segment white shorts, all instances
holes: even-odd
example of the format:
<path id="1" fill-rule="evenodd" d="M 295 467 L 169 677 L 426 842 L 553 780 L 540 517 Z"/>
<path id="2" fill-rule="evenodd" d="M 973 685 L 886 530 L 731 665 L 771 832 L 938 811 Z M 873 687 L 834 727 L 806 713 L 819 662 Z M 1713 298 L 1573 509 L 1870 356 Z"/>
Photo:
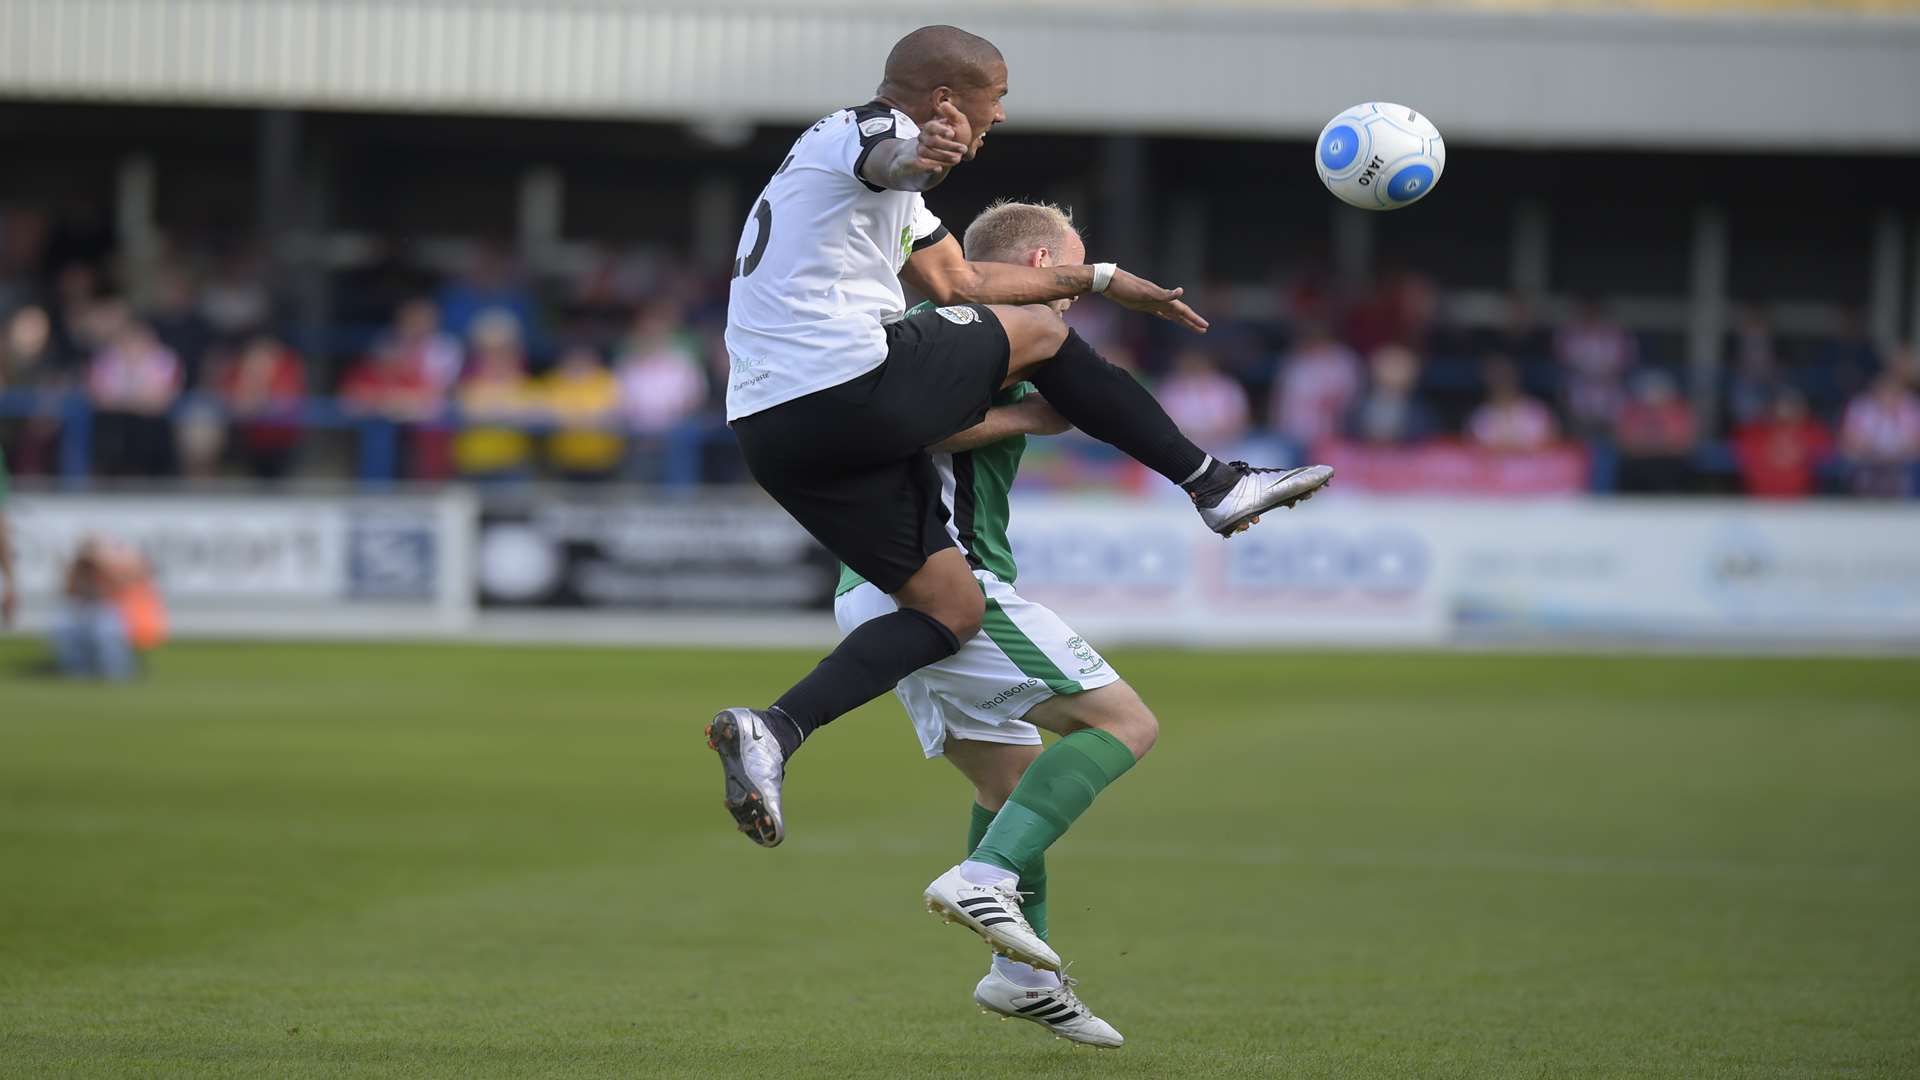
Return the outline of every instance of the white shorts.
<path id="1" fill-rule="evenodd" d="M 963 644 L 958 653 L 902 679 L 895 690 L 917 732 L 926 758 L 941 756 L 946 738 L 1013 744 L 1040 744 L 1039 729 L 1021 719 L 1030 708 L 1055 695 L 1079 693 L 1119 681 L 1111 666 L 1049 608 L 1025 600 L 990 571 L 974 571 L 988 603 L 982 631 Z M 899 610 L 892 597 L 866 582 L 835 599 L 835 614 L 843 635 L 870 619 Z"/>

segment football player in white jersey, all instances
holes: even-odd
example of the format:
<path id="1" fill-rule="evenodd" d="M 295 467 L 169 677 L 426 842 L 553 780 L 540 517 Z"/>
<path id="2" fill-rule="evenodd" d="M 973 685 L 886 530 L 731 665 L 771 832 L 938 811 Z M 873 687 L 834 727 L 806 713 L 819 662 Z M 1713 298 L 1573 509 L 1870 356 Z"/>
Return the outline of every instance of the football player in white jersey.
<path id="1" fill-rule="evenodd" d="M 810 732 L 890 689 L 908 673 L 953 654 L 981 628 L 986 602 L 948 528 L 940 481 L 925 448 L 981 422 L 995 394 L 1016 381 L 1030 380 L 1069 422 L 1156 470 L 1188 491 L 1208 528 L 1231 536 L 1274 507 L 1295 505 L 1332 477 L 1324 466 L 1264 470 L 1216 460 L 1183 436 L 1147 390 L 1069 331 L 1049 303 L 1094 292 L 1202 333 L 1207 325 L 1171 291 L 1109 264 L 1040 267 L 971 261 L 926 207 L 921 194 L 978 152 L 989 128 L 1006 119 L 1007 65 L 992 43 L 952 26 L 917 29 L 894 46 L 874 101 L 828 115 L 801 134 L 756 201 L 737 250 L 728 312 L 728 416 L 754 479 L 839 560 L 896 601 L 898 610 L 865 622 L 769 709 L 726 708 L 707 726 L 708 741 L 723 763 L 727 807 L 741 830 L 765 847 L 785 837 L 779 791 L 786 763 Z M 903 280 L 940 307 L 906 317 Z M 1034 954 L 1043 967 L 1058 966 L 1050 951 Z"/>

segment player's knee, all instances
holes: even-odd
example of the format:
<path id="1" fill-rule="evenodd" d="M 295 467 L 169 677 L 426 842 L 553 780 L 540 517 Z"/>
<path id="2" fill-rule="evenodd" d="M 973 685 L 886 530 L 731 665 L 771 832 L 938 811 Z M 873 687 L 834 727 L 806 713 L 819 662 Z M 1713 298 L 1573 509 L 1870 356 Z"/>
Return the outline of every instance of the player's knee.
<path id="1" fill-rule="evenodd" d="M 984 615 L 984 599 L 977 586 L 971 588 L 944 590 L 913 605 L 949 630 L 959 642 L 964 643 L 980 631 Z"/>
<path id="2" fill-rule="evenodd" d="M 984 615 L 984 599 L 977 588 L 959 594 L 950 607 L 944 608 L 942 614 L 936 616 L 954 635 L 958 641 L 965 642 L 981 631 Z"/>
<path id="3" fill-rule="evenodd" d="M 958 641 L 964 642 L 979 632 L 984 615 L 984 598 L 979 585 L 964 560 L 956 550 L 949 549 L 930 557 L 926 565 L 892 596 L 901 607 L 914 609 L 938 622 L 951 632 Z"/>
<path id="4" fill-rule="evenodd" d="M 1038 360 L 1050 359 L 1057 354 L 1064 345 L 1068 332 L 1067 324 L 1055 311 L 1041 307 L 1034 312 L 1035 329 L 1031 349 Z"/>
<path id="5" fill-rule="evenodd" d="M 1050 358 L 1059 352 L 1065 343 L 1069 329 L 1063 318 L 1051 310 L 1046 310 L 1044 314 L 1043 327 L 1040 337 L 1040 350 L 1043 356 Z"/>
<path id="6" fill-rule="evenodd" d="M 1136 708 L 1128 709 L 1123 721 L 1123 731 L 1114 733 L 1133 753 L 1136 761 L 1142 758 L 1156 745 L 1159 733 L 1158 718 L 1142 703 L 1138 703 Z"/>
<path id="7" fill-rule="evenodd" d="M 1118 740 L 1132 752 L 1136 761 L 1145 756 L 1157 742 L 1159 731 L 1158 719 L 1139 697 L 1124 683 L 1116 683 L 1117 687 L 1128 692 L 1105 702 L 1099 712 L 1088 720 L 1089 726 L 1097 727 Z"/>
<path id="8" fill-rule="evenodd" d="M 1007 802 L 1019 778 L 1017 774 L 1010 776 L 993 778 L 975 782 L 975 803 L 988 810 L 997 813 Z"/>
<path id="9" fill-rule="evenodd" d="M 1000 309 L 1003 327 L 1009 337 L 1010 367 L 1025 368 L 1052 358 L 1063 347 L 1068 331 L 1065 322 L 1057 313 L 1041 304 L 1011 309 Z"/>

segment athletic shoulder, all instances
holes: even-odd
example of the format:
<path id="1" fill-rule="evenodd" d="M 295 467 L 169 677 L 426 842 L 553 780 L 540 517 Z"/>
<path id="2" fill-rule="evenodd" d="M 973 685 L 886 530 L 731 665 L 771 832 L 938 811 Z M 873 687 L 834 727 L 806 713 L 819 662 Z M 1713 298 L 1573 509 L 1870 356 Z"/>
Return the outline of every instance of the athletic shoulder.
<path id="1" fill-rule="evenodd" d="M 862 105 L 850 107 L 835 115 L 843 118 L 842 123 L 852 129 L 852 136 L 857 146 L 851 167 L 851 174 L 871 191 L 880 192 L 888 189 L 872 183 L 862 174 L 868 157 L 874 148 L 891 139 L 913 139 L 918 137 L 919 129 L 912 119 L 899 110 L 881 101 L 873 101 Z"/>

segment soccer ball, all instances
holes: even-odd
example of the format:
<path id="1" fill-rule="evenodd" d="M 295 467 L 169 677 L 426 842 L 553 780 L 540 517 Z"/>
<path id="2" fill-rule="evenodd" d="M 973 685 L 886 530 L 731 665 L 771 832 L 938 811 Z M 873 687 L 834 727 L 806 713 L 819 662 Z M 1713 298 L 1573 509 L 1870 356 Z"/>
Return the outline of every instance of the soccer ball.
<path id="1" fill-rule="evenodd" d="M 1445 164 L 1445 147 L 1440 133 L 1428 118 L 1405 106 L 1385 102 L 1370 102 L 1351 107 L 1333 118 L 1320 133 L 1314 152 L 1316 172 L 1329 190 L 1342 201 L 1365 210 L 1389 210 L 1407 206 L 1425 196 L 1439 180 Z"/>

